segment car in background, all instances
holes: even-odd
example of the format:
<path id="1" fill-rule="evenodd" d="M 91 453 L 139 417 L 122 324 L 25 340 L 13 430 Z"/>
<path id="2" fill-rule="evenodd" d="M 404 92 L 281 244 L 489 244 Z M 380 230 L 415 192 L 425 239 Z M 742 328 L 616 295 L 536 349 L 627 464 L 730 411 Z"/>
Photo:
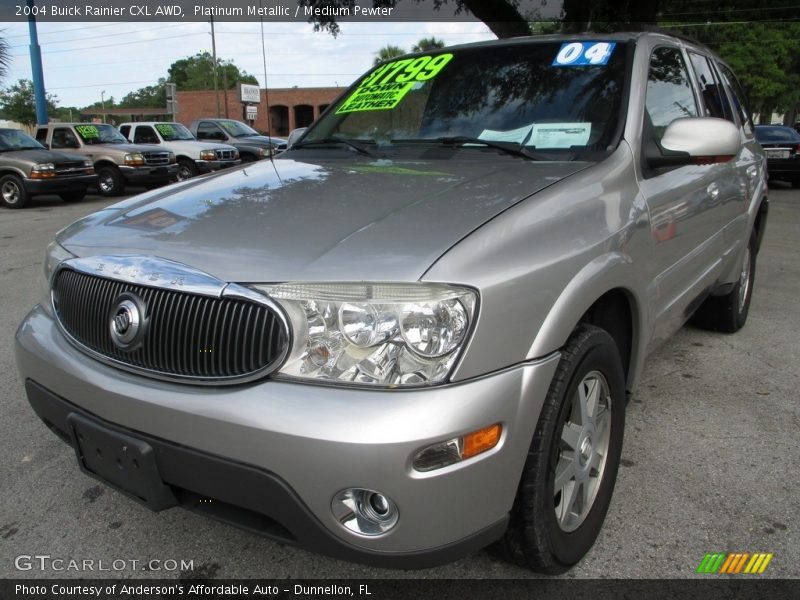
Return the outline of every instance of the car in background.
<path id="1" fill-rule="evenodd" d="M 773 180 L 780 180 L 790 182 L 793 188 L 800 188 L 800 134 L 791 127 L 771 125 L 757 125 L 755 129 L 756 139 L 764 149 L 767 159 L 768 177 Z"/>
<path id="2" fill-rule="evenodd" d="M 68 123 L 54 123 L 46 125 L 38 125 L 36 132 L 36 140 L 51 150 L 63 150 L 73 151 L 91 160 L 98 177 L 98 190 L 102 196 L 115 196 L 123 194 L 127 185 L 141 185 L 150 188 L 166 184 L 177 178 L 177 165 L 174 153 L 150 146 L 131 144 L 116 128 L 108 124 Z"/>
<path id="3" fill-rule="evenodd" d="M 124 123 L 118 126 L 121 133 L 130 141 L 137 144 L 158 145 L 174 153 L 178 166 L 177 179 L 181 181 L 197 175 L 235 166 L 241 163 L 239 152 L 235 147 L 225 144 L 204 142 L 198 141 L 192 133 L 182 124 L 173 122 L 138 122 L 134 123 Z"/>
<path id="4" fill-rule="evenodd" d="M 4 127 L 0 132 L 0 203 L 9 208 L 23 208 L 32 196 L 44 194 L 57 194 L 66 202 L 74 202 L 82 200 L 86 195 L 88 186 L 95 184 L 97 179 L 92 162 L 79 155 L 50 151 L 23 131 Z"/>
<path id="5" fill-rule="evenodd" d="M 189 128 L 198 140 L 222 142 L 232 145 L 239 150 L 242 162 L 251 162 L 270 157 L 286 148 L 286 139 L 262 135 L 251 127 L 239 121 L 230 119 L 206 118 L 193 121 Z"/>

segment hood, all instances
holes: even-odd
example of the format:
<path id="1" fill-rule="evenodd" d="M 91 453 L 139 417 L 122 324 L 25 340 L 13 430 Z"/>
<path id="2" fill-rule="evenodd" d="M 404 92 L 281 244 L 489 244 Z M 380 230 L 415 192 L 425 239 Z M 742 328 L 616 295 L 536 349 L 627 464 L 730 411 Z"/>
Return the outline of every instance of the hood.
<path id="1" fill-rule="evenodd" d="M 417 281 L 432 264 L 455 243 L 513 204 L 587 167 L 590 163 L 535 162 L 504 156 L 484 157 L 483 152 L 468 159 L 430 160 L 373 160 L 368 157 L 304 162 L 288 159 L 256 162 L 212 176 L 190 180 L 126 200 L 71 225 L 58 235 L 59 243 L 78 256 L 110 254 L 140 254 L 157 256 L 192 266 L 225 281 L 250 282 L 316 281 Z"/>
<path id="2" fill-rule="evenodd" d="M 87 160 L 86 157 L 78 154 L 42 149 L 32 149 L 28 150 L 19 150 L 0 153 L 0 161 L 3 157 L 20 161 L 34 163 L 50 163 L 79 162 L 83 163 Z"/>
<path id="3" fill-rule="evenodd" d="M 265 148 L 269 148 L 284 141 L 277 138 L 270 138 L 266 136 L 249 136 L 245 137 L 241 137 L 233 138 L 232 143 L 244 145 L 248 145 Z"/>
<path id="4" fill-rule="evenodd" d="M 206 150 L 236 150 L 236 148 L 228 144 L 222 143 L 207 142 L 192 140 L 176 140 L 163 142 L 158 146 L 169 150 L 177 154 L 189 152 L 195 153 L 199 156 L 199 152 Z"/>
<path id="5" fill-rule="evenodd" d="M 88 152 L 104 150 L 113 152 L 136 153 L 159 152 L 167 151 L 158 144 L 144 144 L 122 143 L 102 143 L 98 144 L 87 144 L 83 147 L 83 151 Z"/>

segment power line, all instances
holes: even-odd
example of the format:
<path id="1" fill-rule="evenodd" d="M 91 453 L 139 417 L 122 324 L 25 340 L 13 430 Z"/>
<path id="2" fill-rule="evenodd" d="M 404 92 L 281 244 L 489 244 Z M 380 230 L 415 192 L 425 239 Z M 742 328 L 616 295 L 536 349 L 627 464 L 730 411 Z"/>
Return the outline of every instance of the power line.
<path id="1" fill-rule="evenodd" d="M 73 52 L 77 52 L 87 50 L 122 46 L 145 43 L 153 43 L 159 41 L 152 39 L 145 39 L 136 41 L 122 42 L 115 44 L 108 44 L 77 48 L 43 51 L 43 54 L 52 54 Z M 207 32 L 193 32 L 195 33 L 178 34 L 180 35 L 171 36 L 170 40 L 192 36 L 207 35 Z M 22 54 L 11 54 L 12 57 L 23 57 L 28 55 L 24 53 Z"/>
<path id="2" fill-rule="evenodd" d="M 119 37 L 119 33 L 113 33 L 111 34 L 105 34 L 97 36 L 73 38 L 69 39 L 59 39 L 56 43 L 61 43 L 77 41 L 82 41 L 112 37 Z M 176 25 L 178 26 L 183 25 L 188 25 L 188 23 L 183 24 L 173 24 L 166 26 L 144 29 L 140 30 L 126 31 L 125 35 L 141 33 L 147 33 L 154 31 L 165 29 L 174 29 Z M 16 44 L 14 45 L 10 45 L 9 48 L 27 47 L 29 44 Z M 70 31 L 76 31 L 75 29 Z"/>

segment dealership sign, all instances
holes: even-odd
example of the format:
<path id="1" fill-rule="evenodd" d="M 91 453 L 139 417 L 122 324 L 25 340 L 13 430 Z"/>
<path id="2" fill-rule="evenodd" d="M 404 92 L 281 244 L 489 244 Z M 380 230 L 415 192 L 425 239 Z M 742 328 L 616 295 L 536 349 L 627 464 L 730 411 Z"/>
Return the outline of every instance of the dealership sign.
<path id="1" fill-rule="evenodd" d="M 240 99 L 242 103 L 260 103 L 260 90 L 259 86 L 255 85 L 247 84 L 240 84 Z"/>

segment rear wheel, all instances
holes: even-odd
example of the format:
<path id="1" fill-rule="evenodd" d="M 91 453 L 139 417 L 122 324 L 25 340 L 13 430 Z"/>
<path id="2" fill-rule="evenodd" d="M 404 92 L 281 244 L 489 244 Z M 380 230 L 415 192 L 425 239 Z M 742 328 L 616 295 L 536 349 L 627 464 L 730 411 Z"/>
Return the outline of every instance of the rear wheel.
<path id="1" fill-rule="evenodd" d="M 544 403 L 529 452 L 512 511 L 509 528 L 500 544 L 502 552 L 514 562 L 540 572 L 555 574 L 563 572 L 576 563 L 587 553 L 597 538 L 609 506 L 618 469 L 624 431 L 625 391 L 623 368 L 616 344 L 609 334 L 598 327 L 582 324 L 573 333 L 563 350 L 562 357 Z"/>
<path id="2" fill-rule="evenodd" d="M 78 202 L 84 199 L 87 193 L 86 190 L 79 190 L 75 191 L 63 192 L 58 196 L 65 202 L 69 203 L 74 202 Z"/>
<path id="3" fill-rule="evenodd" d="M 5 175 L 0 180 L 0 199 L 3 205 L 9 208 L 21 208 L 25 206 L 29 199 L 29 195 L 25 189 L 21 178 L 15 175 Z"/>
<path id="4" fill-rule="evenodd" d="M 98 181 L 97 186 L 101 195 L 106 196 L 114 196 L 121 195 L 124 191 L 126 183 L 124 177 L 116 167 L 107 165 L 97 169 Z"/>
<path id="5" fill-rule="evenodd" d="M 692 318 L 692 323 L 702 328 L 729 333 L 734 333 L 743 327 L 747 319 L 753 290 L 756 265 L 756 240 L 755 233 L 752 233 L 744 253 L 738 280 L 727 294 L 720 296 L 712 296 L 706 299 L 696 312 Z"/>

